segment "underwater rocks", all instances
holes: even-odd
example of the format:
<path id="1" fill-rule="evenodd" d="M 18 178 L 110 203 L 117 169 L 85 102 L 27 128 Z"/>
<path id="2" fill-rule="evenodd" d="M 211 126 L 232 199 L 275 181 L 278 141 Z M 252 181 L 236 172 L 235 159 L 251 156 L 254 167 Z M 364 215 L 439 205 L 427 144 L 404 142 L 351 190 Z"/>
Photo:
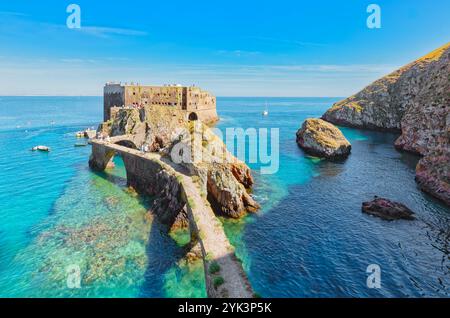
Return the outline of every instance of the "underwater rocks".
<path id="1" fill-rule="evenodd" d="M 362 211 L 367 214 L 381 218 L 384 220 L 390 221 L 402 219 L 407 220 L 415 220 L 414 214 L 409 208 L 404 205 L 400 203 L 394 202 L 387 199 L 375 197 L 374 201 L 366 202 L 362 203 Z"/>
<path id="2" fill-rule="evenodd" d="M 42 264 L 33 275 L 42 284 L 57 284 L 51 288 L 57 290 L 62 287 L 61 282 L 66 280 L 66 267 L 76 265 L 80 267 L 82 280 L 81 285 L 88 290 L 93 286 L 97 286 L 106 282 L 120 281 L 131 285 L 135 283 L 124 280 L 123 273 L 128 271 L 143 274 L 147 264 L 146 245 L 148 241 L 151 228 L 151 220 L 146 219 L 144 209 L 128 212 L 111 212 L 104 216 L 99 216 L 82 225 L 59 224 L 38 236 L 36 243 L 36 257 L 42 257 L 41 262 Z M 52 251 L 47 254 L 39 254 L 46 251 Z"/>
<path id="3" fill-rule="evenodd" d="M 449 168 L 450 162 L 450 43 L 442 47 L 373 83 L 355 95 L 337 103 L 323 115 L 323 119 L 336 124 L 366 129 L 391 130 L 401 132 L 401 136 L 396 140 L 395 145 L 397 149 L 418 154 L 424 157 L 418 165 L 416 179 L 421 189 L 449 204 L 450 190 Z"/>
<path id="4" fill-rule="evenodd" d="M 351 153 L 351 145 L 338 128 L 331 124 L 321 119 L 307 119 L 303 124 L 301 128 L 297 133 L 297 144 L 308 153 L 312 155 L 329 159 L 344 159 Z"/>

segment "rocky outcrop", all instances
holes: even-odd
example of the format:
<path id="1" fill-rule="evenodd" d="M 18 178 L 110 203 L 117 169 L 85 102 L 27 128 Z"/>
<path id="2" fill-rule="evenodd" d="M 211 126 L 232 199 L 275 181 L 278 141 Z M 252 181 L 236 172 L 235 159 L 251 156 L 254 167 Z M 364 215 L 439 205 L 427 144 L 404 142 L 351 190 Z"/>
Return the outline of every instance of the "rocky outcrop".
<path id="1" fill-rule="evenodd" d="M 351 153 L 351 145 L 338 128 L 331 124 L 321 119 L 307 119 L 303 124 L 301 128 L 297 133 L 297 144 L 308 153 L 315 156 L 324 157 L 328 159 L 344 159 Z"/>
<path id="2" fill-rule="evenodd" d="M 98 131 L 104 135 L 112 137 L 124 135 L 134 135 L 139 137 L 140 142 L 136 146 L 139 148 L 144 144 L 148 145 L 150 151 L 156 152 L 168 146 L 172 143 L 173 134 L 187 125 L 187 120 L 178 112 L 166 106 L 158 106 L 154 105 L 146 106 L 141 109 L 128 108 L 118 109 L 111 113 L 111 119 L 99 125 Z"/>
<path id="3" fill-rule="evenodd" d="M 449 168 L 450 164 L 450 43 L 425 56 L 383 78 L 370 85 L 360 92 L 349 98 L 336 104 L 323 115 L 323 119 L 333 123 L 366 129 L 392 130 L 401 132 L 401 136 L 396 140 L 395 145 L 397 149 L 419 154 L 424 157 L 417 166 L 417 182 L 423 190 L 449 204 L 450 188 Z"/>
<path id="4" fill-rule="evenodd" d="M 385 220 L 390 221 L 402 219 L 407 220 L 415 220 L 414 214 L 409 208 L 404 205 L 400 203 L 394 202 L 387 199 L 375 197 L 374 201 L 366 202 L 362 203 L 362 211 L 367 214 L 381 218 Z"/>
<path id="5" fill-rule="evenodd" d="M 205 125 L 199 121 L 187 121 L 167 107 L 147 106 L 143 109 L 121 109 L 111 113 L 111 120 L 102 124 L 99 128 L 103 135 L 112 137 L 125 135 L 136 136 L 132 139 L 138 149 L 143 145 L 147 146 L 148 151 L 160 153 L 170 165 L 177 165 L 179 169 L 185 169 L 198 180 L 197 185 L 217 214 L 235 218 L 241 217 L 249 212 L 255 212 L 260 208 L 250 194 L 250 190 L 254 182 L 251 171 L 246 164 L 240 161 L 228 152 L 224 143 Z M 183 203 L 179 195 L 174 194 L 177 190 L 176 181 L 169 178 L 168 180 L 153 180 L 163 188 L 147 193 L 153 195 L 158 194 L 153 209 L 156 215 L 163 214 L 165 210 L 173 212 L 168 213 L 166 223 L 173 223 L 176 227 L 185 225 L 183 209 Z M 128 180 L 144 180 L 143 176 L 132 177 Z M 179 215 L 178 219 L 174 220 L 173 214 Z"/>
<path id="6" fill-rule="evenodd" d="M 244 215 L 248 212 L 255 212 L 258 210 L 259 206 L 249 194 L 242 183 L 236 182 L 237 180 L 230 169 L 226 165 L 214 164 L 208 171 L 207 188 L 209 200 L 212 202 L 212 205 L 219 214 L 234 218 L 238 218 Z"/>
<path id="7" fill-rule="evenodd" d="M 198 176 L 198 185 L 202 192 L 207 194 L 207 198 L 211 203 L 211 205 L 217 214 L 233 218 L 238 218 L 248 213 L 255 213 L 260 207 L 249 193 L 254 183 L 250 168 L 247 165 L 236 158 L 228 151 L 225 144 L 205 125 L 198 121 L 189 124 L 188 129 L 189 133 L 185 133 L 182 137 L 177 138 L 176 146 L 183 145 L 183 149 L 190 154 L 187 162 L 182 163 L 192 174 Z"/>
<path id="8" fill-rule="evenodd" d="M 433 151 L 420 160 L 416 168 L 416 180 L 420 188 L 425 192 L 441 200 L 445 203 L 450 206 L 450 151 Z"/>

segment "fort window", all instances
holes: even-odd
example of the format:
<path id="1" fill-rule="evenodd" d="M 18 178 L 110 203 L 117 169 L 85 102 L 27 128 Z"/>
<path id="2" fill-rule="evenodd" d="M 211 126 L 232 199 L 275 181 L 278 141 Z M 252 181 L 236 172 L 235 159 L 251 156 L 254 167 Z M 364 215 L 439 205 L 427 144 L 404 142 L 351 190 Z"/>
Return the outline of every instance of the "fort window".
<path id="1" fill-rule="evenodd" d="M 193 113 L 190 113 L 188 118 L 190 122 L 191 121 L 195 121 L 198 120 L 198 117 L 196 113 L 195 112 L 191 112 Z"/>

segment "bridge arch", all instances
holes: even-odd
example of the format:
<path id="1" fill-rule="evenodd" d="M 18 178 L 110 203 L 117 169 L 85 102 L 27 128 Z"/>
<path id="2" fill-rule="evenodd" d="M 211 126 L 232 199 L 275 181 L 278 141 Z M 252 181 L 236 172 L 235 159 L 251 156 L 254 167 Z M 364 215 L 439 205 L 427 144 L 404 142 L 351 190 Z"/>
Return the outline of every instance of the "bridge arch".
<path id="1" fill-rule="evenodd" d="M 134 142 L 130 140 L 124 139 L 119 141 L 118 141 L 113 144 L 115 144 L 126 147 L 128 148 L 135 149 L 137 150 L 138 148 Z"/>

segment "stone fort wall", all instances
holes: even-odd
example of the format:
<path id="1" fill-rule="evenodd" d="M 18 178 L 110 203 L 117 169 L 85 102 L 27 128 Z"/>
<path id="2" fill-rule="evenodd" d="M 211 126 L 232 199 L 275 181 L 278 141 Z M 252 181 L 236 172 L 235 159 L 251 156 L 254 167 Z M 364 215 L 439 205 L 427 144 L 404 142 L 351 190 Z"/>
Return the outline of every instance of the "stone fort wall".
<path id="1" fill-rule="evenodd" d="M 183 113 L 187 118 L 192 120 L 199 119 L 206 123 L 216 122 L 218 119 L 216 108 L 216 97 L 205 91 L 197 87 L 193 86 L 188 87 L 175 85 L 158 86 L 125 85 L 109 83 L 104 86 L 104 121 L 111 119 L 111 107 L 143 107 L 147 105 L 158 105 L 171 107 Z"/>

